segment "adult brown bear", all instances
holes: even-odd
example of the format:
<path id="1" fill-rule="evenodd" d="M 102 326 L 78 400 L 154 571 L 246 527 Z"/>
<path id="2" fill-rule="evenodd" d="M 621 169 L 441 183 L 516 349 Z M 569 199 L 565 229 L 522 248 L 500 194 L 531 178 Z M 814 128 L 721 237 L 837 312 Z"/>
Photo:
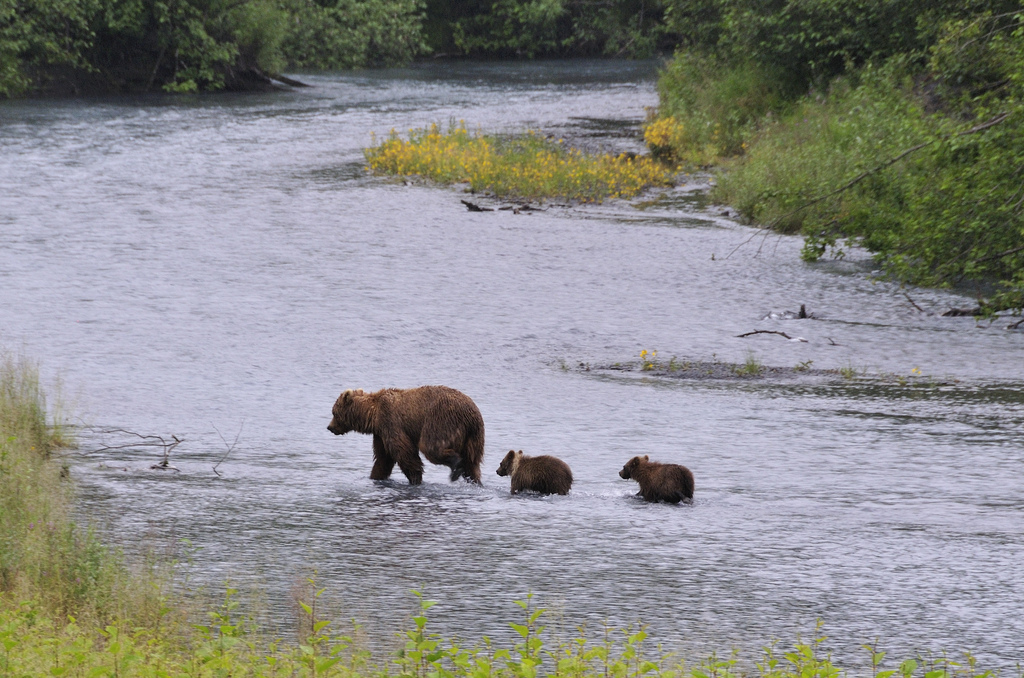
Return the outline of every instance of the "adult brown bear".
<path id="1" fill-rule="evenodd" d="M 484 451 L 484 423 L 478 408 L 469 397 L 457 390 L 442 386 L 423 386 L 410 389 L 385 389 L 372 393 L 365 393 L 361 390 L 345 390 L 334 405 L 328 430 L 338 436 L 352 430 L 373 435 L 374 464 L 370 474 L 371 479 L 380 480 L 389 478 L 396 463 L 413 486 L 422 483 L 423 464 L 419 456 L 420 451 L 433 464 L 448 466 L 451 470 L 450 478 L 453 482 L 461 476 L 480 484 L 480 467 Z"/>
<path id="2" fill-rule="evenodd" d="M 639 495 L 649 502 L 663 501 L 675 504 L 684 501 L 689 503 L 692 499 L 694 490 L 694 478 L 692 472 L 684 466 L 676 464 L 666 464 L 650 461 L 648 455 L 634 457 L 626 463 L 619 474 L 622 479 L 635 479 L 640 485 Z"/>
<path id="3" fill-rule="evenodd" d="M 560 459 L 546 455 L 531 457 L 523 454 L 521 450 L 517 452 L 510 450 L 497 469 L 497 476 L 511 476 L 511 493 L 516 494 L 524 490 L 529 490 L 544 494 L 555 494 L 564 495 L 569 492 L 573 479 L 570 467 Z"/>

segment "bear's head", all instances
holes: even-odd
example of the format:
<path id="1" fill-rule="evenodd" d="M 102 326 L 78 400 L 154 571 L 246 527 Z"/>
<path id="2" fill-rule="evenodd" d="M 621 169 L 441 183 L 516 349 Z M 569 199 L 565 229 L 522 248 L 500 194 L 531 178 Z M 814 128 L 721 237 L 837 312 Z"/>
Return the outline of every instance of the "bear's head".
<path id="1" fill-rule="evenodd" d="M 332 434 L 341 435 L 357 428 L 365 419 L 365 414 L 359 411 L 360 408 L 354 406 L 365 394 L 361 389 L 344 391 L 335 402 L 332 411 L 332 419 L 327 428 Z"/>
<path id="2" fill-rule="evenodd" d="M 649 455 L 645 455 L 642 457 L 636 456 L 627 462 L 619 473 L 620 477 L 624 479 L 628 479 L 632 478 L 635 472 L 643 462 L 649 461 Z"/>
<path id="3" fill-rule="evenodd" d="M 497 475 L 502 476 L 509 476 L 514 474 L 523 456 L 522 450 L 517 452 L 510 449 L 500 464 L 497 470 Z"/>

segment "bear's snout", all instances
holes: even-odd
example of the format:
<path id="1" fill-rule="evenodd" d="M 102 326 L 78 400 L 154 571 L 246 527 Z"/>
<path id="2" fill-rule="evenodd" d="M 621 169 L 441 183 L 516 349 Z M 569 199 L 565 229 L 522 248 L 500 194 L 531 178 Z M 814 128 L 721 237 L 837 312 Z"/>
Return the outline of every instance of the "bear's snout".
<path id="1" fill-rule="evenodd" d="M 333 420 L 327 425 L 327 430 L 336 435 L 342 435 L 345 431 L 341 429 L 341 427 Z"/>
<path id="2" fill-rule="evenodd" d="M 629 479 L 629 475 L 628 473 L 625 469 L 621 469 L 623 470 L 620 470 L 619 475 L 622 479 Z"/>

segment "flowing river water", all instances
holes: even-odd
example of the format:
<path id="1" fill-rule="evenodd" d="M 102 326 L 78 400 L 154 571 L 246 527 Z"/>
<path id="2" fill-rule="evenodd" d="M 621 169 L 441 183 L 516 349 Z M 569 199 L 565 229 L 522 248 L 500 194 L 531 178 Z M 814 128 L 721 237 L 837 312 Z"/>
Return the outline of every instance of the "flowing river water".
<path id="1" fill-rule="evenodd" d="M 372 135 L 456 120 L 492 132 L 539 130 L 596 146 L 639 151 L 638 125 L 656 100 L 654 63 L 571 62 L 567 63 L 423 65 L 411 69 L 307 77 L 313 88 L 271 94 L 0 102 L 0 344 L 41 359 L 48 379 L 59 374 L 75 420 L 86 425 L 72 463 L 83 507 L 125 549 L 173 548 L 189 585 L 215 590 L 227 583 L 260 592 L 270 622 L 288 628 L 294 593 L 313 572 L 334 615 L 362 622 L 368 638 L 385 641 L 406 624 L 416 588 L 435 601 L 430 623 L 445 636 L 508 638 L 508 622 L 522 619 L 513 601 L 531 592 L 556 626 L 623 627 L 642 620 L 665 649 L 706 652 L 809 637 L 819 617 L 838 656 L 863 661 L 859 644 L 877 639 L 893 655 L 972 651 L 988 666 L 1010 667 L 1024 655 L 1024 332 L 937 314 L 972 302 L 968 293 L 910 290 L 877 280 L 862 254 L 841 262 L 803 263 L 797 237 L 748 238 L 755 233 L 695 199 L 692 184 L 632 203 L 470 213 L 459 190 L 368 177 L 361 156 Z M 371 440 L 360 434 L 333 437 L 326 429 L 334 399 L 345 388 L 405 387 L 446 383 L 472 396 L 484 414 L 487 440 L 483 488 L 448 482 L 444 468 L 429 467 L 422 486 L 370 481 Z M 690 466 L 698 488 L 693 506 L 645 505 L 616 473 L 635 453 Z M 755 379 L 684 379 L 596 368 L 636 363 L 645 348 L 666 360 L 744 363 L 845 371 Z M 508 497 L 508 480 L 493 473 L 504 453 L 510 449 L 562 457 L 577 477 L 567 497 Z M 159 448 L 95 449 L 133 441 L 104 427 L 185 439 L 170 455 L 177 472 L 152 470 Z M 779 330 L 806 343 L 771 334 L 736 337 L 756 329 Z M 785 319 L 803 303 L 814 318 Z"/>

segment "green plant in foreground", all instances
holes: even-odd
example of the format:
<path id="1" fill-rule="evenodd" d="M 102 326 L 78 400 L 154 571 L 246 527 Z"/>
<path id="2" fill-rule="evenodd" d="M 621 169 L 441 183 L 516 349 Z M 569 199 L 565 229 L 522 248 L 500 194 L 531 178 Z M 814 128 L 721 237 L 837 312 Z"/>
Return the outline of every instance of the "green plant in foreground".
<path id="1" fill-rule="evenodd" d="M 800 362 L 794 367 L 794 371 L 800 372 L 809 371 L 814 360 L 808 360 Z"/>
<path id="2" fill-rule="evenodd" d="M 645 349 L 640 352 L 640 363 L 642 371 L 651 371 L 656 369 L 660 366 L 657 360 L 657 351 L 648 351 Z"/>
<path id="3" fill-rule="evenodd" d="M 764 366 L 753 353 L 749 353 L 745 362 L 741 365 L 734 366 L 734 373 L 740 376 L 746 376 L 753 377 L 760 376 L 765 370 Z"/>
<path id="4" fill-rule="evenodd" d="M 846 366 L 839 368 L 838 372 L 844 379 L 851 380 L 855 379 L 858 375 L 859 371 L 851 364 L 846 365 Z"/>

